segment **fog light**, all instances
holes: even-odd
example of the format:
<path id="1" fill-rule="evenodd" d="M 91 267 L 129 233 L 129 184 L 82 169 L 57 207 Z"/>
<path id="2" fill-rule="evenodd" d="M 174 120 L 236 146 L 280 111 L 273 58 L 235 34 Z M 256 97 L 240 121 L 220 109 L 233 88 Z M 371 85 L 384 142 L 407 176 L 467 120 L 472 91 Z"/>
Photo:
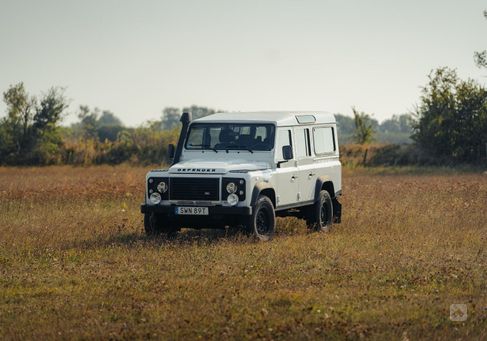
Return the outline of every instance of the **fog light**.
<path id="1" fill-rule="evenodd" d="M 233 206 L 237 204 L 239 200 L 239 198 L 235 193 L 234 195 L 233 193 L 228 196 L 227 201 L 229 204 Z"/>
<path id="2" fill-rule="evenodd" d="M 157 185 L 157 189 L 160 193 L 164 193 L 166 192 L 168 188 L 167 184 L 163 181 L 161 182 Z"/>
<path id="3" fill-rule="evenodd" d="M 161 201 L 161 195 L 159 193 L 155 192 L 150 195 L 150 200 L 152 204 L 159 204 Z"/>

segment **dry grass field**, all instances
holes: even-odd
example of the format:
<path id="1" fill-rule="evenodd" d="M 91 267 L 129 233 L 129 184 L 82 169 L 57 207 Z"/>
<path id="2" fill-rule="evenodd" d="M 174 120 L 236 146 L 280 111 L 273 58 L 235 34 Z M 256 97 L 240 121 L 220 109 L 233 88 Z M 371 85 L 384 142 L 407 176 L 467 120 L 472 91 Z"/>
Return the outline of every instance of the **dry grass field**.
<path id="1" fill-rule="evenodd" d="M 278 220 L 278 233 L 270 243 L 259 243 L 235 231 L 183 230 L 176 239 L 145 238 L 139 206 L 143 195 L 144 168 L 99 166 L 90 168 L 53 167 L 41 168 L 0 168 L 0 339 L 134 339 L 358 339 L 487 339 L 487 175 L 441 171 L 401 170 L 344 171 L 343 222 L 328 233 L 308 233 L 303 222 L 291 218 Z M 467 319 L 463 322 L 450 321 L 450 304 L 467 304 Z"/>

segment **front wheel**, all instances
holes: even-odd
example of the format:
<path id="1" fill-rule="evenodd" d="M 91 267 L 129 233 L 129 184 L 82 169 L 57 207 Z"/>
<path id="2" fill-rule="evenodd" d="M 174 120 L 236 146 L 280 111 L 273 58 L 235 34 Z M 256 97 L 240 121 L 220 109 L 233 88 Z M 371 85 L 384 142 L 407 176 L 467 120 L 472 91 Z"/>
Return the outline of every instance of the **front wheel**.
<path id="1" fill-rule="evenodd" d="M 316 231 L 324 231 L 326 232 L 330 230 L 333 222 L 333 205 L 331 197 L 327 190 L 320 191 L 319 199 L 310 209 L 307 219 L 307 224 L 309 229 Z"/>
<path id="2" fill-rule="evenodd" d="M 275 216 L 274 207 L 271 200 L 266 196 L 263 195 L 259 196 L 253 209 L 252 215 L 249 217 L 245 227 L 246 227 L 247 231 L 252 234 L 257 238 L 262 241 L 268 241 L 273 237 L 275 228 L 276 221 Z"/>
<path id="3" fill-rule="evenodd" d="M 153 212 L 149 212 L 144 214 L 144 227 L 145 231 L 148 236 L 154 236 L 162 234 L 165 234 L 169 236 L 173 236 L 177 233 L 178 229 L 168 224 L 168 223 L 164 216 L 160 215 Z"/>

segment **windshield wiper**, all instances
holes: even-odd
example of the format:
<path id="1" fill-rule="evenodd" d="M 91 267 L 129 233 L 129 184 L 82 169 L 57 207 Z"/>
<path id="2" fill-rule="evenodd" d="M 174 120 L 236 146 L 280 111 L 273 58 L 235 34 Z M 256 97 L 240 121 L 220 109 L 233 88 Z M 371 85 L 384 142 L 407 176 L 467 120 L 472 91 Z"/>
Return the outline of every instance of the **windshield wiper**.
<path id="1" fill-rule="evenodd" d="M 204 145 L 200 144 L 198 145 L 192 144 L 188 144 L 192 147 L 201 147 L 207 149 L 213 150 L 216 153 L 218 153 L 218 150 L 216 148 L 212 147 L 211 147 L 208 145 Z"/>
<path id="2" fill-rule="evenodd" d="M 246 146 L 233 146 L 225 148 L 226 152 L 228 153 L 229 150 L 246 150 L 253 154 L 255 152 L 252 149 Z"/>

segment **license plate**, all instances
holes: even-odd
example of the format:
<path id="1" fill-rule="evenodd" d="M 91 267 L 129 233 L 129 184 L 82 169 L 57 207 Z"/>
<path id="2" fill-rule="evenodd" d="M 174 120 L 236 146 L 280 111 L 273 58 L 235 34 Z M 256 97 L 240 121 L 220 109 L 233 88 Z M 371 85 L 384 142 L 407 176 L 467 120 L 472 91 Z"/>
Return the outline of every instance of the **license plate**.
<path id="1" fill-rule="evenodd" d="M 175 214 L 178 215 L 209 215 L 208 208 L 209 207 L 176 207 L 175 210 Z"/>

